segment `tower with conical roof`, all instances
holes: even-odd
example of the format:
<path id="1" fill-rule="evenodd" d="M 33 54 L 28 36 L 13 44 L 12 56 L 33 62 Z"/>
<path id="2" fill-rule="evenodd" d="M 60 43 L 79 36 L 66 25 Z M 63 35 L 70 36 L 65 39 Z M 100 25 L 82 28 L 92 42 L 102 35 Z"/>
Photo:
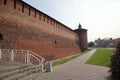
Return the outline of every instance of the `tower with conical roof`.
<path id="1" fill-rule="evenodd" d="M 78 29 L 82 29 L 80 28 L 82 27 L 80 23 L 79 22 Z"/>
<path id="2" fill-rule="evenodd" d="M 80 23 L 79 22 L 78 29 L 74 30 L 78 35 L 79 39 L 78 44 L 80 48 L 82 51 L 86 49 L 87 49 L 88 45 L 87 47 L 87 29 L 83 29 Z"/>

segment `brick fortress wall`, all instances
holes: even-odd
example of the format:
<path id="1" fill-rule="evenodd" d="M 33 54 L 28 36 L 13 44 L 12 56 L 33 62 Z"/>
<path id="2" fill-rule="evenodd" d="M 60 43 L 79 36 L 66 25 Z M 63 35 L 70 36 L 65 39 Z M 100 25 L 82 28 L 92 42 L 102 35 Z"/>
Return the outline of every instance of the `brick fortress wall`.
<path id="1" fill-rule="evenodd" d="M 47 59 L 56 59 L 68 56 L 74 54 L 78 53 L 82 50 L 80 50 L 78 42 L 79 42 L 79 38 L 77 34 L 74 31 L 63 24 L 52 18 L 44 13 L 41 12 L 31 6 L 20 0 L 0 0 L 0 48 L 16 49 L 31 50 L 44 57 Z"/>

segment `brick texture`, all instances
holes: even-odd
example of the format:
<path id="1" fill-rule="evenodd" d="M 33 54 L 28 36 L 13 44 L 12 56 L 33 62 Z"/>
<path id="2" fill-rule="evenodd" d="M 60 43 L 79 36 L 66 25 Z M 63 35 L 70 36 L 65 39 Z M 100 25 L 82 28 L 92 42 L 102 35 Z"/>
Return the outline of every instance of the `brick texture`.
<path id="1" fill-rule="evenodd" d="M 1 0 L 0 3 L 0 34 L 1 34 L 3 38 L 1 39 L 0 40 L 0 48 L 15 49 L 31 50 L 42 56 L 46 58 L 46 60 L 56 59 L 64 57 L 81 52 L 81 50 L 78 43 L 79 41 L 79 35 L 76 33 L 74 31 L 63 24 L 52 18 L 42 12 L 41 12 L 34 8 L 22 1 L 21 0 Z M 84 37 L 84 33 L 81 34 L 81 35 L 83 34 Z M 4 2 L 6 1 L 6 3 Z"/>

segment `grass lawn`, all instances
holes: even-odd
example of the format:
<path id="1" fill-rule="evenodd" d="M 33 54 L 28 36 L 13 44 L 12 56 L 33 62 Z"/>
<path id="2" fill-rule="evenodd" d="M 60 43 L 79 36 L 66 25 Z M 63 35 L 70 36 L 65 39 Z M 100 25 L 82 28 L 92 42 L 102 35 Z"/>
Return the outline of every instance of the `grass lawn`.
<path id="1" fill-rule="evenodd" d="M 113 53 L 114 49 L 97 49 L 95 53 L 86 61 L 86 64 L 91 64 L 95 65 L 104 66 L 108 67 L 110 64 L 110 55 Z"/>
<path id="2" fill-rule="evenodd" d="M 59 61 L 53 62 L 53 67 L 57 65 L 63 64 L 67 62 L 80 56 L 90 51 L 92 49 L 88 49 L 80 53 L 67 58 L 63 59 Z"/>

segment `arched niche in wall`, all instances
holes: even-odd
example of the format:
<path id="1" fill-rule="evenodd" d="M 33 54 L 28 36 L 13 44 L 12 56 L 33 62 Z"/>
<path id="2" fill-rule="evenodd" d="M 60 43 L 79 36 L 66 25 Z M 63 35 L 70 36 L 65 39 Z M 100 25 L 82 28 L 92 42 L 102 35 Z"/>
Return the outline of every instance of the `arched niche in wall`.
<path id="1" fill-rule="evenodd" d="M 55 41 L 55 44 L 57 44 L 57 41 Z"/>

